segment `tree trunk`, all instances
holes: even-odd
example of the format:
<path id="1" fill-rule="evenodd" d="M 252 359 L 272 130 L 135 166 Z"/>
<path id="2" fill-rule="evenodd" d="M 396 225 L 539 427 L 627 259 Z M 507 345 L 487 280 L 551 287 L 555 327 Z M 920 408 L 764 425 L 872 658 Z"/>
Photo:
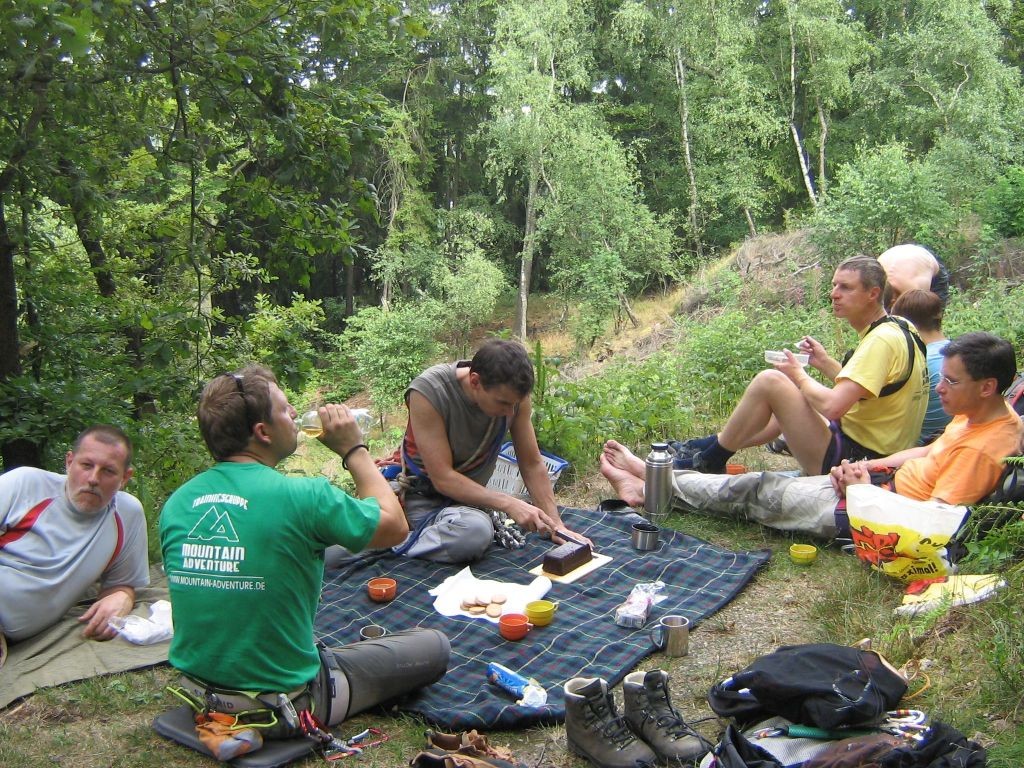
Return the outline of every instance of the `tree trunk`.
<path id="1" fill-rule="evenodd" d="M 19 340 L 17 322 L 17 297 L 14 267 L 15 244 L 10 235 L 5 216 L 3 199 L 0 195 L 0 384 L 22 374 L 19 352 Z M 39 444 L 24 438 L 17 438 L 0 442 L 0 454 L 4 471 L 20 466 L 42 466 L 42 456 Z"/>
<path id="2" fill-rule="evenodd" d="M 536 227 L 536 200 L 539 182 L 535 161 L 531 161 L 528 192 L 523 246 L 521 256 L 519 283 L 519 290 L 517 301 L 514 333 L 519 340 L 525 343 L 526 339 L 527 317 L 527 304 L 532 276 Z"/>
<path id="3" fill-rule="evenodd" d="M 801 171 L 801 175 L 811 204 L 816 208 L 818 204 L 818 197 L 810 174 L 805 147 L 796 122 L 797 83 L 796 78 L 796 49 L 795 32 L 791 18 L 789 22 L 790 44 L 790 66 L 789 77 L 790 89 L 789 124 L 791 136 L 793 140 Z"/>
<path id="4" fill-rule="evenodd" d="M 751 237 L 756 237 L 757 233 L 755 222 L 750 209 L 749 206 L 743 206 L 743 212 L 748 225 L 748 230 Z"/>
<path id="5" fill-rule="evenodd" d="M 820 99 L 816 99 L 816 104 L 820 130 L 818 166 L 818 191 L 819 201 L 824 201 L 827 195 L 826 158 L 826 146 L 829 130 L 828 115 L 821 103 Z"/>
<path id="6" fill-rule="evenodd" d="M 694 248 L 698 257 L 702 257 L 702 239 L 699 226 L 699 205 L 689 132 L 689 118 L 686 73 L 687 68 L 683 60 L 681 49 L 676 48 L 674 52 L 674 65 L 678 91 L 678 107 L 680 119 L 681 141 L 688 181 L 690 203 L 688 216 Z"/>
<path id="7" fill-rule="evenodd" d="M 79 238 L 86 253 L 101 296 L 113 302 L 116 295 L 116 283 L 108 265 L 105 251 L 97 233 L 94 214 L 85 204 L 74 188 L 78 174 L 70 164 L 61 159 L 59 165 L 69 182 L 68 203 Z M 146 334 L 142 327 L 127 325 L 120 329 L 125 338 L 126 353 L 132 367 L 142 380 L 147 364 L 141 353 Z M 136 420 L 156 413 L 155 396 L 145 391 L 136 391 L 132 393 L 133 399 L 133 415 Z"/>

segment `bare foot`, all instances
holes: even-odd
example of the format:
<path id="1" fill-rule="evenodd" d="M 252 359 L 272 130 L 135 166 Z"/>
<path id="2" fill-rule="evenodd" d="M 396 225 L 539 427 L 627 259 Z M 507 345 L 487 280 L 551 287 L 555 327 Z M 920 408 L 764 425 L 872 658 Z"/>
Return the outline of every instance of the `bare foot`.
<path id="1" fill-rule="evenodd" d="M 604 446 L 602 454 L 613 467 L 627 472 L 637 478 L 643 479 L 645 475 L 645 462 L 615 440 L 607 440 Z"/>
<path id="2" fill-rule="evenodd" d="M 620 499 L 624 501 L 631 506 L 638 507 L 642 505 L 644 500 L 644 481 L 636 477 L 627 470 L 614 465 L 609 458 L 607 452 L 603 452 L 600 458 L 600 470 L 603 476 L 608 480 Z"/>

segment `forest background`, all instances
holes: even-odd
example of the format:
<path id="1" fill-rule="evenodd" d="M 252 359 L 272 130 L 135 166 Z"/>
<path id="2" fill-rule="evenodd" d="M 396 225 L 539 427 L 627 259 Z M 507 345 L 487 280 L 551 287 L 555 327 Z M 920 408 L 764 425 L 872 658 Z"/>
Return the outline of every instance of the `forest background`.
<path id="1" fill-rule="evenodd" d="M 122 424 L 138 445 L 131 491 L 143 500 L 152 525 L 167 493 L 210 463 L 193 419 L 198 393 L 206 379 L 255 359 L 276 370 L 296 406 L 367 396 L 378 419 L 371 446 L 383 455 L 401 435 L 401 392 L 425 364 L 467 353 L 482 329 L 525 339 L 537 363 L 536 424 L 543 447 L 574 462 L 569 482 L 591 472 L 600 441 L 613 434 L 635 446 L 654 437 L 685 436 L 715 427 L 761 363 L 764 348 L 787 346 L 811 328 L 836 351 L 851 340 L 825 304 L 828 276 L 839 259 L 913 240 L 934 249 L 954 273 L 947 334 L 985 327 L 1024 349 L 1024 2 L 694 0 L 684 4 L 634 0 L 471 0 L 449 4 L 264 0 L 133 1 L 10 0 L 0 4 L 0 452 L 4 469 L 28 463 L 61 471 L 63 453 L 78 430 L 97 420 Z M 962 671 L 930 694 L 956 723 L 988 733 L 998 766 L 1021 765 L 1022 619 L 1019 610 L 1021 531 L 975 548 L 981 566 L 1006 572 L 1014 595 L 933 654 Z M 814 624 L 829 638 L 849 643 L 872 631 L 899 661 L 921 653 L 922 631 L 878 618 L 893 589 L 837 563 L 848 575 L 820 588 L 826 601 Z M 120 712 L 131 712 L 138 695 L 155 708 L 148 682 L 118 682 Z M 727 543 L 745 546 L 751 533 L 729 531 Z"/>

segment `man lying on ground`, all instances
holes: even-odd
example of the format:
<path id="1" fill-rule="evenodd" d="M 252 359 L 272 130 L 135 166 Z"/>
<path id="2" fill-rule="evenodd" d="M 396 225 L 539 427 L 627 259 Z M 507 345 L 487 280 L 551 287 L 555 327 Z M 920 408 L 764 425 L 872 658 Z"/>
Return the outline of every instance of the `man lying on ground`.
<path id="1" fill-rule="evenodd" d="M 836 521 L 835 509 L 849 484 L 872 482 L 872 472 L 894 471 L 887 489 L 908 498 L 958 504 L 976 503 L 993 490 L 1002 470 L 1002 459 L 1021 450 L 1022 422 L 1001 395 L 1015 374 L 1015 359 L 1011 344 L 988 333 L 962 334 L 944 349 L 943 371 L 938 390 L 943 407 L 953 418 L 940 437 L 929 445 L 907 449 L 878 460 L 840 463 L 829 474 L 796 478 L 778 472 L 748 473 L 736 476 L 703 474 L 684 470 L 674 471 L 674 497 L 690 510 L 749 519 L 778 530 L 797 531 L 828 538 L 848 535 Z M 622 499 L 635 507 L 644 503 L 644 462 L 615 440 L 608 441 L 600 458 L 601 471 Z"/>
<path id="2" fill-rule="evenodd" d="M 146 521 L 140 501 L 123 490 L 133 474 L 131 441 L 121 429 L 108 425 L 94 425 L 81 432 L 65 459 L 65 476 L 33 467 L 19 467 L 0 475 L 0 631 L 11 641 L 24 640 L 52 626 L 99 581 L 99 597 L 78 620 L 84 624 L 83 636 L 101 640 L 111 639 L 117 633 L 108 625 L 108 619 L 127 615 L 135 605 L 135 589 L 149 585 Z"/>
<path id="3" fill-rule="evenodd" d="M 881 303 L 886 275 L 876 258 L 854 257 L 838 265 L 832 280 L 831 302 L 835 316 L 845 318 L 861 339 L 851 356 L 843 364 L 829 356 L 820 342 L 807 335 L 800 346 L 809 356 L 809 364 L 835 385 L 829 387 L 814 380 L 788 351 L 786 361 L 756 375 L 719 433 L 684 442 L 676 467 L 712 473 L 724 472 L 728 458 L 741 449 L 766 444 L 784 434 L 790 450 L 807 475 L 827 471 L 842 460 L 875 459 L 916 444 L 928 400 L 928 375 L 923 344 L 906 322 L 888 317 Z"/>
<path id="4" fill-rule="evenodd" d="M 262 729 L 270 737 L 291 737 L 300 732 L 294 712 L 310 711 L 330 726 L 361 711 L 439 679 L 445 672 L 451 651 L 447 637 L 437 630 L 416 628 L 318 653 L 313 629 L 324 573 L 324 549 L 337 544 L 353 551 L 394 546 L 409 532 L 399 501 L 369 455 L 351 411 L 339 404 L 319 408 L 323 429 L 320 441 L 342 458 L 342 466 L 352 474 L 358 498 L 353 498 L 323 478 L 287 477 L 274 468 L 297 447 L 296 412 L 268 369 L 251 366 L 213 379 L 203 389 L 198 412 L 200 431 L 217 464 L 179 487 L 167 501 L 160 516 L 160 536 L 176 628 L 169 652 L 170 663 L 184 674 L 182 688 L 198 705 L 229 714 L 240 707 L 264 714 L 262 722 L 277 720 L 279 727 Z"/>

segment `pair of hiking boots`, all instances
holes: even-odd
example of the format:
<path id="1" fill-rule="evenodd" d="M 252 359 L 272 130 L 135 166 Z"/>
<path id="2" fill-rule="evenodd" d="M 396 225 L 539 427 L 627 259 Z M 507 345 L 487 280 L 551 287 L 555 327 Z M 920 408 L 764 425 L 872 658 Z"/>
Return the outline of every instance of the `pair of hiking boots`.
<path id="1" fill-rule="evenodd" d="M 566 714 L 565 725 L 569 749 L 583 757 L 597 768 L 649 768 L 657 764 L 676 766 L 692 765 L 713 746 L 690 727 L 671 706 L 667 672 L 660 670 L 631 672 L 623 681 L 624 714 L 618 715 L 613 695 L 606 681 L 600 678 L 572 678 L 564 684 Z"/>

